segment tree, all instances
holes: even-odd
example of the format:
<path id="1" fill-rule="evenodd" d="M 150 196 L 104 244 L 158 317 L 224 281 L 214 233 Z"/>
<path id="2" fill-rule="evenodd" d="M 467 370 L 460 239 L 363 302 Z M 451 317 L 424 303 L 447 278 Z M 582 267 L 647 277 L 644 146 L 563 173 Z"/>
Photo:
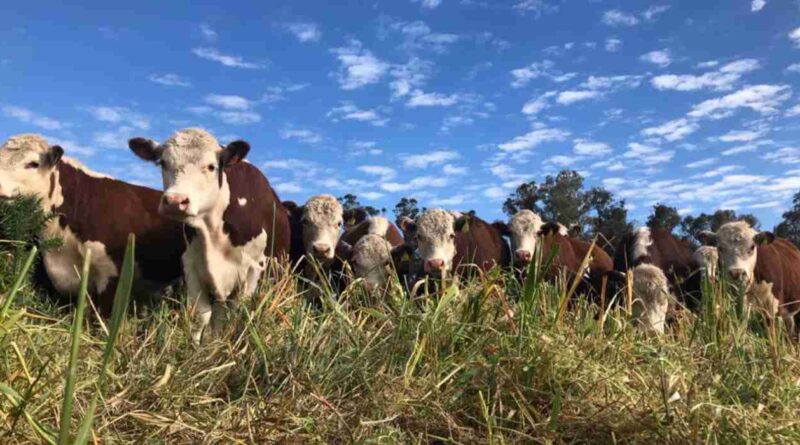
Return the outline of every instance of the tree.
<path id="1" fill-rule="evenodd" d="M 778 224 L 775 228 L 775 235 L 787 239 L 791 242 L 800 247 L 800 191 L 793 196 L 793 207 L 789 210 L 783 213 L 783 221 Z"/>
<path id="2" fill-rule="evenodd" d="M 385 208 L 380 210 L 372 206 L 362 206 L 358 199 L 359 198 L 355 195 L 348 193 L 341 197 L 337 198 L 342 205 L 344 211 L 351 210 L 359 208 L 363 208 L 366 213 L 371 216 L 375 216 L 386 212 Z"/>
<path id="3" fill-rule="evenodd" d="M 619 200 L 615 201 L 612 193 L 601 187 L 594 187 L 587 193 L 587 200 L 590 214 L 586 218 L 586 222 L 589 227 L 591 237 L 598 236 L 598 244 L 604 247 L 607 251 L 612 252 L 618 242 L 624 235 L 633 230 L 632 225 L 627 221 L 628 214 L 624 200 Z"/>
<path id="4" fill-rule="evenodd" d="M 414 220 L 420 213 L 427 211 L 424 207 L 420 209 L 418 206 L 418 202 L 415 198 L 411 198 L 403 197 L 395 206 L 393 211 L 396 218 L 400 218 L 402 216 L 406 216 Z"/>
<path id="5" fill-rule="evenodd" d="M 651 228 L 660 228 L 672 232 L 674 228 L 681 223 L 681 218 L 676 208 L 659 203 L 653 206 L 653 212 L 647 219 L 646 225 Z"/>
<path id="6" fill-rule="evenodd" d="M 702 213 L 697 216 L 688 215 L 683 218 L 680 223 L 680 231 L 684 238 L 688 240 L 696 246 L 695 238 L 698 233 L 705 230 L 716 231 L 725 223 L 737 221 L 745 221 L 756 229 L 760 227 L 760 222 L 753 214 L 745 214 L 737 215 L 734 210 L 726 209 L 724 210 L 718 210 L 711 214 Z"/>

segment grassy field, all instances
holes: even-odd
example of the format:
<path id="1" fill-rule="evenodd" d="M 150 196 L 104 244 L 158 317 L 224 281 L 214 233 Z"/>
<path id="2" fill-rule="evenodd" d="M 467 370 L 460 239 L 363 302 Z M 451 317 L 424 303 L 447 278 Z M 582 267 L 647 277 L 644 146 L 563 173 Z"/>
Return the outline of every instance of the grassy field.
<path id="1" fill-rule="evenodd" d="M 567 286 L 548 284 L 534 278 L 521 287 L 507 274 L 494 270 L 417 304 L 394 292 L 382 297 L 366 295 L 357 282 L 320 310 L 307 307 L 297 282 L 282 265 L 277 282 L 264 282 L 257 295 L 237 308 L 228 331 L 215 340 L 199 346 L 190 341 L 189 319 L 180 294 L 158 305 L 124 313 L 118 306 L 117 319 L 99 320 L 90 307 L 60 307 L 33 288 L 21 274 L 29 247 L 0 243 L 0 443 L 72 443 L 83 425 L 84 441 L 99 443 L 638 443 L 800 443 L 800 357 L 797 346 L 786 340 L 780 324 L 769 328 L 738 306 L 735 299 L 720 286 L 708 289 L 701 314 L 682 313 L 663 338 L 649 338 L 637 334 L 623 309 L 613 309 L 598 320 L 598 308 L 582 301 L 562 311 Z M 75 323 L 75 314 L 85 310 L 85 323 Z"/>

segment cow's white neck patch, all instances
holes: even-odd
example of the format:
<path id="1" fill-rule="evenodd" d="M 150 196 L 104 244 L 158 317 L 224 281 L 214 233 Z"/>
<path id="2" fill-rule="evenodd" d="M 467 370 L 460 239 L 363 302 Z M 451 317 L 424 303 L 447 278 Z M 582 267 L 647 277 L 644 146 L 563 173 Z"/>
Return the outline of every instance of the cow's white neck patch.
<path id="1" fill-rule="evenodd" d="M 239 205 L 239 206 L 243 207 L 247 205 L 247 199 L 242 197 L 243 198 L 238 198 L 237 201 Z"/>
<path id="2" fill-rule="evenodd" d="M 642 227 L 637 229 L 634 235 L 634 239 L 632 253 L 633 258 L 628 259 L 632 263 L 634 263 L 640 259 L 648 255 L 648 249 L 653 243 L 650 229 L 647 227 Z"/>

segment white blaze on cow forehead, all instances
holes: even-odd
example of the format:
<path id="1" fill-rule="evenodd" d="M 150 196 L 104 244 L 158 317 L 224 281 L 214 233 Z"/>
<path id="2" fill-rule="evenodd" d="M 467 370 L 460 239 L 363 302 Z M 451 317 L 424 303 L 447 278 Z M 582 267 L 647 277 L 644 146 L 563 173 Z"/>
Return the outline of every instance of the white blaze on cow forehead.
<path id="1" fill-rule="evenodd" d="M 342 221 L 343 217 L 343 207 L 336 198 L 330 195 L 318 195 L 309 199 L 304 206 L 303 216 L 305 220 L 313 224 L 319 224 L 334 223 Z"/>
<path id="2" fill-rule="evenodd" d="M 648 248 L 653 244 L 650 227 L 641 227 L 635 231 L 632 252 L 633 258 L 628 259 L 632 263 L 634 263 L 642 257 L 648 256 Z"/>
<path id="3" fill-rule="evenodd" d="M 43 153 L 48 151 L 50 146 L 48 142 L 43 136 L 36 134 L 21 134 L 9 138 L 0 148 L 1 149 L 9 153 L 22 154 L 33 151 L 36 152 Z"/>
<path id="4" fill-rule="evenodd" d="M 759 233 L 754 229 L 745 221 L 728 222 L 721 226 L 717 232 L 717 245 L 734 247 L 747 244 Z"/>
<path id="5" fill-rule="evenodd" d="M 417 233 L 427 238 L 437 239 L 441 239 L 446 237 L 450 234 L 454 232 L 455 219 L 451 213 L 440 209 L 433 209 L 426 212 L 418 218 L 416 222 L 417 226 Z"/>
<path id="6" fill-rule="evenodd" d="M 509 227 L 512 232 L 537 234 L 543 224 L 541 217 L 532 211 L 526 209 L 518 212 L 512 216 L 509 222 Z"/>
<path id="7" fill-rule="evenodd" d="M 371 218 L 369 222 L 368 233 L 371 234 L 377 235 L 381 237 L 385 237 L 389 229 L 389 222 L 386 218 L 377 216 Z"/>
<path id="8" fill-rule="evenodd" d="M 180 130 L 175 133 L 162 144 L 164 150 L 164 157 L 170 161 L 180 165 L 200 162 L 206 154 L 210 152 L 216 154 L 222 150 L 217 139 L 206 130 L 198 128 L 189 128 Z"/>

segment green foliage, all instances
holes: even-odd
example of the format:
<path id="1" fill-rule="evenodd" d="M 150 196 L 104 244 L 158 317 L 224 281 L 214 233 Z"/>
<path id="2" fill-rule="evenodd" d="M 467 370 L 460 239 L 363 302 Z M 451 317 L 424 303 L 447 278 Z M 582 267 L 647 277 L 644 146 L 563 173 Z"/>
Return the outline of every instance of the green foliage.
<path id="1" fill-rule="evenodd" d="M 681 218 L 676 208 L 659 203 L 653 206 L 653 212 L 648 217 L 646 225 L 651 228 L 660 228 L 672 232 L 674 228 L 680 224 Z"/>
<path id="2" fill-rule="evenodd" d="M 800 246 L 800 191 L 793 196 L 793 207 L 782 214 L 783 219 L 775 228 L 775 235 L 789 240 L 797 246 Z"/>
<path id="3" fill-rule="evenodd" d="M 702 213 L 696 216 L 688 215 L 683 218 L 680 223 L 680 231 L 683 236 L 691 241 L 696 245 L 694 238 L 700 232 L 706 230 L 716 231 L 725 223 L 736 221 L 745 221 L 755 228 L 760 228 L 760 221 L 753 214 L 738 214 L 733 210 L 718 210 L 711 214 Z"/>
<path id="4" fill-rule="evenodd" d="M 375 216 L 386 212 L 386 209 L 378 209 L 372 206 L 362 206 L 356 195 L 350 194 L 349 193 L 336 199 L 342 204 L 344 211 L 357 209 L 362 207 L 366 213 L 371 216 Z"/>
<path id="5" fill-rule="evenodd" d="M 402 197 L 394 207 L 393 211 L 395 218 L 399 218 L 405 216 L 414 219 L 422 213 L 423 213 L 427 210 L 425 207 L 419 208 L 418 205 L 418 201 L 414 198 Z"/>

